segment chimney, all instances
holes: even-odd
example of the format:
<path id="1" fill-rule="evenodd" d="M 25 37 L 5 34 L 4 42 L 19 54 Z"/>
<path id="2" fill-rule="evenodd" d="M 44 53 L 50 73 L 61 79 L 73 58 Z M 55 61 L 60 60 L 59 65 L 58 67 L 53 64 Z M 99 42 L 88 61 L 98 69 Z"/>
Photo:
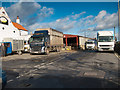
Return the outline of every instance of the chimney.
<path id="1" fill-rule="evenodd" d="M 33 32 L 30 32 L 30 35 L 33 35 Z"/>
<path id="2" fill-rule="evenodd" d="M 19 16 L 17 16 L 16 23 L 20 24 L 20 21 Z"/>

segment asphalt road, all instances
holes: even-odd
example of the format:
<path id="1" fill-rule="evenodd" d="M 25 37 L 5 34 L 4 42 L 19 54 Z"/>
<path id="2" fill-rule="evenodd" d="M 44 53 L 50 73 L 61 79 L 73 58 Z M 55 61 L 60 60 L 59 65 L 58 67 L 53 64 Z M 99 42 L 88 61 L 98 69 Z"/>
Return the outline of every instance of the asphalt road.
<path id="1" fill-rule="evenodd" d="M 48 55 L 29 55 L 29 53 L 26 53 L 22 55 L 10 55 L 6 57 L 3 58 L 3 62 L 2 64 L 3 68 L 7 73 L 8 82 L 5 88 L 118 88 L 119 84 L 120 86 L 118 73 L 119 72 L 118 67 L 119 59 L 111 52 L 105 52 L 85 51 L 63 51 L 61 52 L 52 52 Z"/>

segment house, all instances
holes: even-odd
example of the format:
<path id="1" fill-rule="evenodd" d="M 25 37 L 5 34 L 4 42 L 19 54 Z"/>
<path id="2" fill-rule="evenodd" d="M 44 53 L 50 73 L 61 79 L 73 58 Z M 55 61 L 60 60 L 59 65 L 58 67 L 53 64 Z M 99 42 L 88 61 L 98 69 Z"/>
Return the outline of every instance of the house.
<path id="1" fill-rule="evenodd" d="M 30 35 L 28 35 L 28 30 L 26 29 L 21 25 L 20 24 L 20 19 L 18 15 L 16 21 L 17 22 L 12 22 L 7 13 L 3 7 L 0 7 L 0 42 L 4 42 L 4 38 L 14 38 L 18 39 L 27 40 L 30 38 Z"/>
<path id="2" fill-rule="evenodd" d="M 17 39 L 20 35 L 19 31 L 13 24 L 11 20 L 3 7 L 0 7 L 0 42 L 4 42 L 4 38 L 13 38 L 17 37 Z"/>
<path id="3" fill-rule="evenodd" d="M 26 29 L 21 25 L 20 24 L 20 20 L 19 16 L 17 16 L 16 23 L 14 22 L 11 23 L 19 30 L 20 34 L 20 36 L 24 36 L 28 35 L 28 30 Z"/>

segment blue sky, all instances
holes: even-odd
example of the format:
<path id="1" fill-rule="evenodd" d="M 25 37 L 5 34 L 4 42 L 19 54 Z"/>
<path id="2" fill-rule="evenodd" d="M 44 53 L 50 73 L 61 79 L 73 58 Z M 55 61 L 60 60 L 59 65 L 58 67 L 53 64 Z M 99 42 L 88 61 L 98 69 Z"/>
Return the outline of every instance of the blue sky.
<path id="1" fill-rule="evenodd" d="M 12 21 L 15 21 L 16 17 L 19 16 L 21 20 L 21 24 L 27 29 L 30 31 L 35 31 L 37 27 L 38 28 L 44 28 L 51 27 L 60 31 L 67 34 L 75 34 L 79 35 L 84 36 L 85 31 L 87 32 L 87 36 L 90 37 L 96 37 L 96 32 L 99 30 L 113 30 L 113 27 L 116 26 L 116 33 L 118 32 L 117 25 L 117 19 L 118 3 L 116 2 L 30 2 L 24 3 L 26 2 L 3 2 L 2 5 L 6 10 L 8 13 L 8 14 Z"/>

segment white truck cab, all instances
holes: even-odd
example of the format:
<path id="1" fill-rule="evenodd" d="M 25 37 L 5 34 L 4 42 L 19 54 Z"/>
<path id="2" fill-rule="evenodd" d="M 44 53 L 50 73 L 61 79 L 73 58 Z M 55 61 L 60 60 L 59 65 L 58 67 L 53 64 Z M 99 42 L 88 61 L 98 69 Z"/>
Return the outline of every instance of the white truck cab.
<path id="1" fill-rule="evenodd" d="M 86 42 L 86 49 L 89 50 L 95 50 L 96 48 L 95 42 L 96 41 L 90 40 Z"/>
<path id="2" fill-rule="evenodd" d="M 114 35 L 113 31 L 98 31 L 97 36 L 97 45 L 98 51 L 114 51 L 114 48 L 115 44 L 114 46 L 115 42 L 114 39 Z"/>

